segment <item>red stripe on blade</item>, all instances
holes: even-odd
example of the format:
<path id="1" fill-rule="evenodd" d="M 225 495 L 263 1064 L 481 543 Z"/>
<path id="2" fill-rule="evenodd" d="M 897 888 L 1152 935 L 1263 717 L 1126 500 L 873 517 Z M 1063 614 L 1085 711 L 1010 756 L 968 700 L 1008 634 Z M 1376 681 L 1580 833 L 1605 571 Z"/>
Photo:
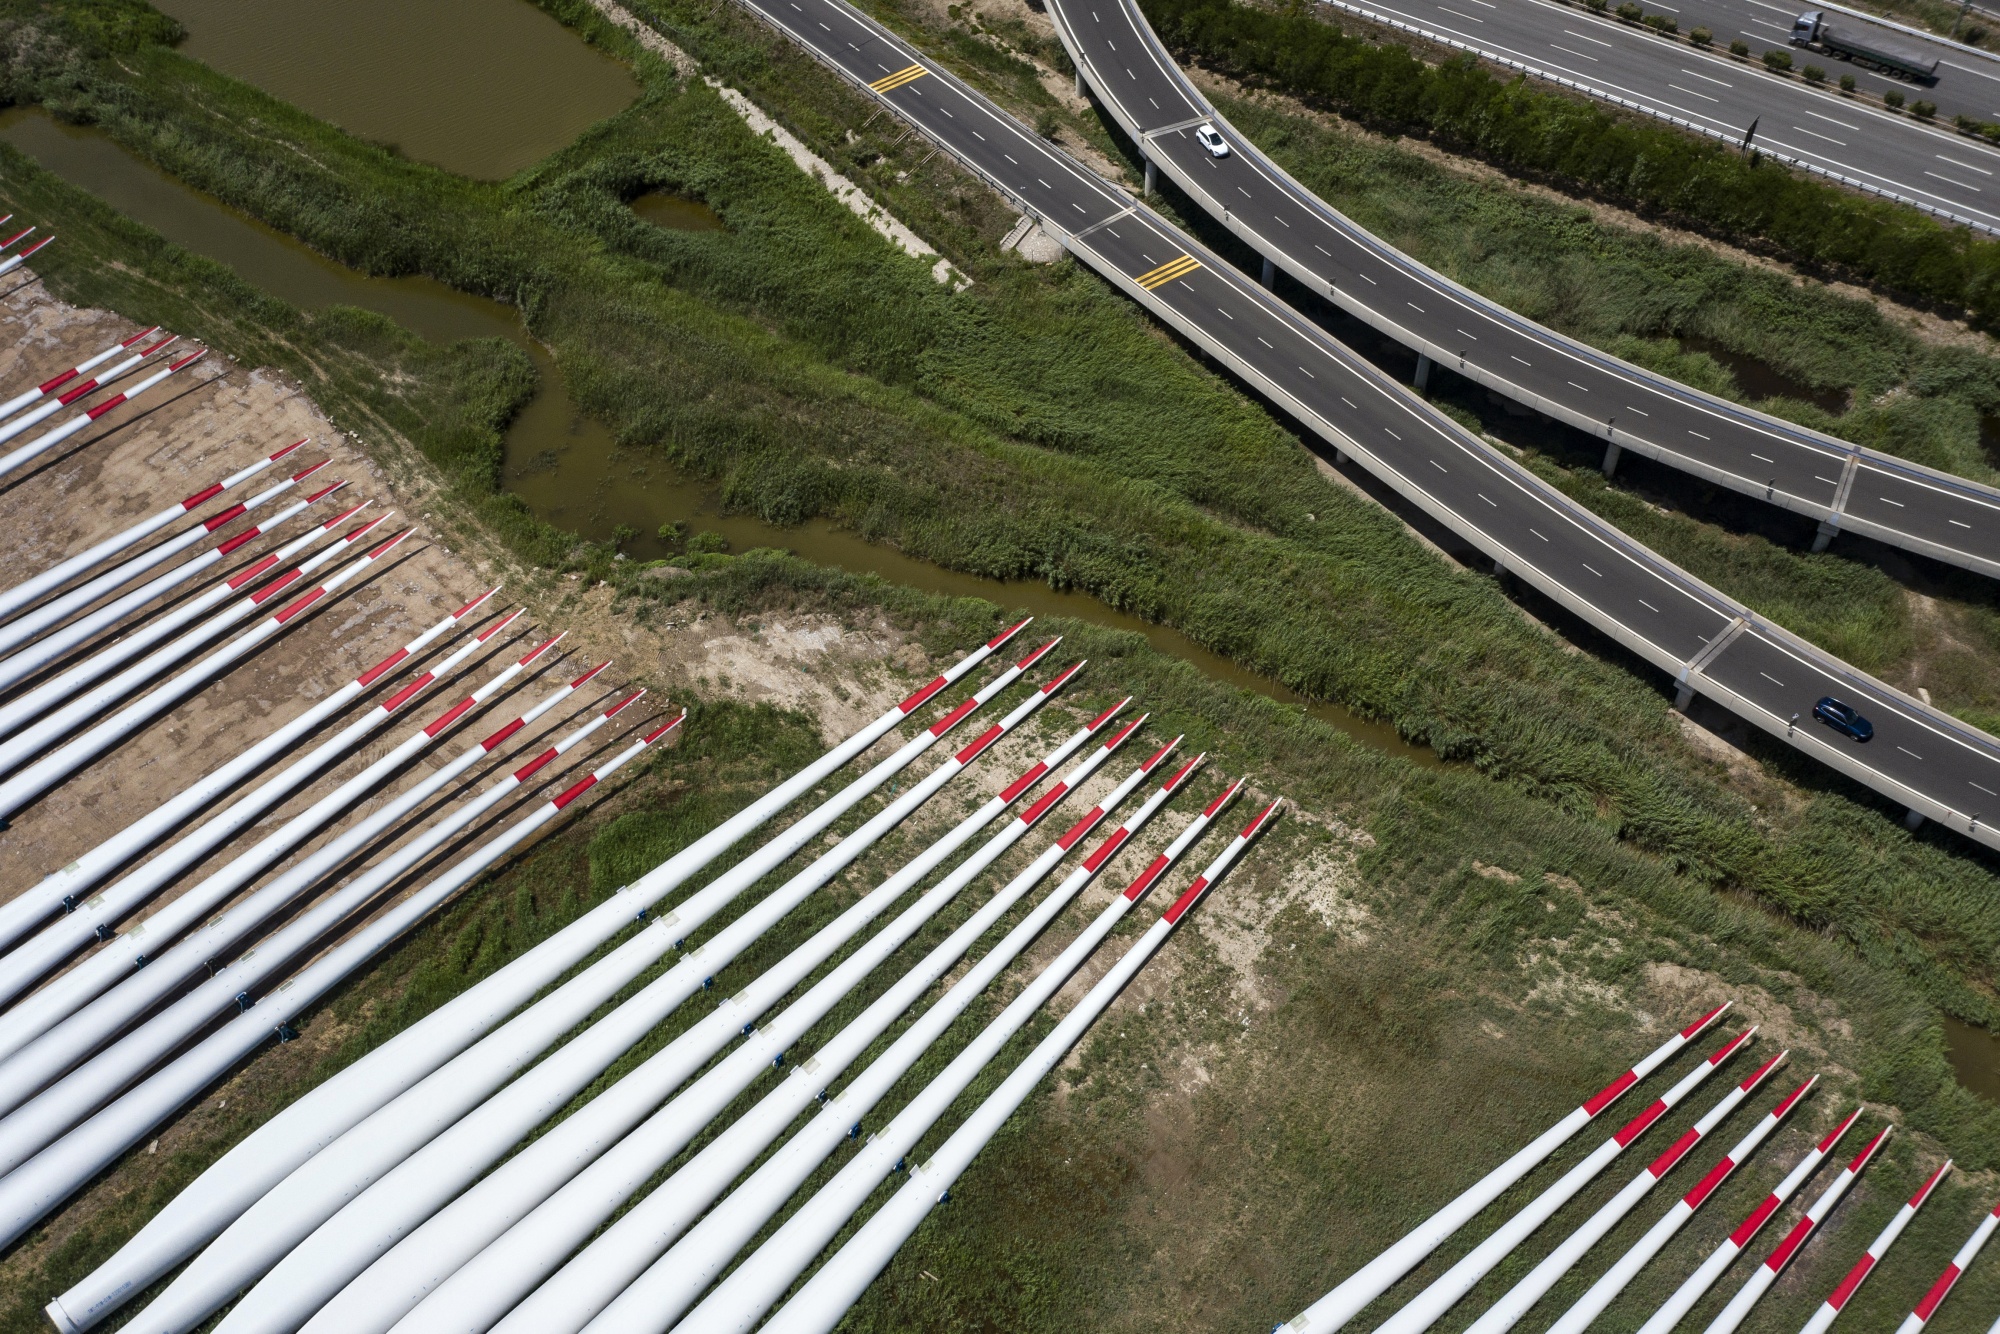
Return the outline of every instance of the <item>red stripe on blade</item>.
<path id="1" fill-rule="evenodd" d="M 1698 1208 L 1732 1171 L 1736 1165 L 1733 1159 L 1726 1157 L 1716 1163 L 1702 1179 L 1682 1199 L 1689 1209 Z"/>
<path id="2" fill-rule="evenodd" d="M 1614 1102 L 1637 1082 L 1637 1077 L 1632 1071 L 1628 1070 L 1583 1104 L 1582 1109 L 1588 1116 L 1594 1117 Z"/>
<path id="3" fill-rule="evenodd" d="M 986 647 L 990 650 L 999 648 L 1033 620 L 1031 616 L 1003 631 L 987 642 Z"/>
<path id="4" fill-rule="evenodd" d="M 1035 785 L 1050 770 L 1046 764 L 1038 762 L 999 793 L 999 799 L 1004 803 L 1010 803 L 1018 798 Z M 1025 822 L 1031 823 L 1026 816 L 1022 816 Z"/>
<path id="5" fill-rule="evenodd" d="M 189 496 L 180 503 L 184 510 L 192 510 L 225 490 L 224 486 L 220 483 L 216 483 L 203 490 Z"/>
<path id="6" fill-rule="evenodd" d="M 953 756 L 951 762 L 961 765 L 968 764 L 1003 735 L 1003 729 L 999 723 L 993 723 L 988 730 Z"/>
<path id="7" fill-rule="evenodd" d="M 1662 1177 L 1676 1165 L 1701 1139 L 1700 1132 L 1690 1127 L 1645 1170 L 1656 1179 Z"/>
<path id="8" fill-rule="evenodd" d="M 586 777 L 554 799 L 551 804 L 559 810 L 565 807 L 597 783 L 597 778 L 594 774 Z"/>
<path id="9" fill-rule="evenodd" d="M 502 743 L 516 732 L 525 726 L 524 720 L 518 717 L 495 732 L 480 743 L 483 750 L 489 752 Z"/>
<path id="10" fill-rule="evenodd" d="M 1773 1194 L 1767 1196 L 1729 1237 L 1730 1243 L 1739 1249 L 1747 1245 L 1769 1218 L 1780 1207 L 1781 1201 Z"/>
<path id="11" fill-rule="evenodd" d="M 906 715 L 922 705 L 948 684 L 946 678 L 940 674 L 930 682 L 909 696 L 898 705 L 899 710 Z"/>
<path id="12" fill-rule="evenodd" d="M 324 596 L 326 591 L 323 586 L 318 586 L 301 596 L 298 600 L 276 613 L 271 619 L 281 625 L 304 612 Z"/>
<path id="13" fill-rule="evenodd" d="M 385 674 L 409 656 L 409 649 L 399 648 L 380 662 L 357 678 L 357 684 L 365 688 L 371 686 Z"/>
<path id="14" fill-rule="evenodd" d="M 1734 1003 L 1724 1002 L 1696 1020 L 1680 1032 L 1679 1036 L 1685 1039 L 1691 1039 L 1713 1023 Z"/>
<path id="15" fill-rule="evenodd" d="M 413 680 L 403 688 L 383 702 L 380 706 L 385 713 L 392 713 L 436 680 L 435 673 L 426 672 Z"/>
<path id="16" fill-rule="evenodd" d="M 1918 1319 L 1927 1322 L 1955 1284 L 1961 1272 L 1957 1264 L 1948 1264 L 1943 1272 L 1914 1309 L 1914 1313 Z"/>
<path id="17" fill-rule="evenodd" d="M 1875 1257 L 1864 1253 L 1857 1261 L 1827 1300 L 1827 1304 L 1837 1311 L 1841 1309 L 1859 1286 L 1875 1264 Z"/>
<path id="18" fill-rule="evenodd" d="M 449 727 L 476 705 L 477 701 L 471 697 L 467 697 L 435 720 L 423 729 L 426 735 L 434 738 Z"/>
<path id="19" fill-rule="evenodd" d="M 1067 851 L 1088 834 L 1105 818 L 1106 812 L 1101 807 L 1094 807 L 1081 818 L 1067 831 L 1055 841 L 1057 845 Z"/>
<path id="20" fill-rule="evenodd" d="M 556 758 L 559 752 L 555 748 L 551 747 L 514 772 L 512 776 L 516 781 L 524 781 L 543 766 Z"/>
<path id="21" fill-rule="evenodd" d="M 1613 1139 L 1622 1147 L 1627 1146 L 1642 1134 L 1668 1110 L 1668 1106 L 1661 1098 L 1656 1100 L 1613 1135 Z"/>
<path id="22" fill-rule="evenodd" d="M 1171 925 L 1177 924 L 1180 919 L 1206 892 L 1209 887 L 1209 882 L 1206 877 L 1198 877 L 1187 890 L 1162 915 L 1162 919 Z"/>
<path id="23" fill-rule="evenodd" d="M 204 531 L 212 532 L 228 523 L 246 512 L 246 507 L 239 503 L 209 519 L 203 522 Z"/>
<path id="24" fill-rule="evenodd" d="M 38 393 L 45 394 L 76 377 L 80 373 L 74 368 L 67 370 L 38 386 Z"/>
<path id="25" fill-rule="evenodd" d="M 927 730 L 934 737 L 941 737 L 955 726 L 978 707 L 980 702 L 975 698 L 964 701 Z"/>
<path id="26" fill-rule="evenodd" d="M 1137 902 L 1166 870 L 1170 864 L 1169 859 L 1163 854 L 1158 854 L 1154 860 L 1128 887 L 1124 892 L 1124 896 L 1128 901 Z"/>
<path id="27" fill-rule="evenodd" d="M 1117 851 L 1130 836 L 1130 831 L 1122 825 L 1112 833 L 1103 844 L 1086 859 L 1083 865 L 1085 869 L 1094 873 Z"/>
<path id="28" fill-rule="evenodd" d="M 274 554 L 268 554 L 228 581 L 227 586 L 233 590 L 239 589 L 262 574 L 276 564 L 278 557 Z M 298 577 L 298 572 L 294 569 L 285 577 L 287 583 Z M 252 594 L 253 601 L 262 601 L 260 596 Z"/>

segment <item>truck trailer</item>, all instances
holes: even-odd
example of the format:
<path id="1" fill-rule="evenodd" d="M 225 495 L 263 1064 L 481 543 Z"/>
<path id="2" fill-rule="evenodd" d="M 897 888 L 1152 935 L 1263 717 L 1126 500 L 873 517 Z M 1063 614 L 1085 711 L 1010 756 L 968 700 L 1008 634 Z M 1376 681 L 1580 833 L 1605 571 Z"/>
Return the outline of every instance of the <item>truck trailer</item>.
<path id="1" fill-rule="evenodd" d="M 1927 84 L 1936 82 L 1939 56 L 1915 40 L 1902 40 L 1860 22 L 1848 21 L 1837 27 L 1828 23 L 1821 10 L 1803 12 L 1796 20 L 1790 39 L 1791 44 L 1838 58 L 1846 59 Z"/>

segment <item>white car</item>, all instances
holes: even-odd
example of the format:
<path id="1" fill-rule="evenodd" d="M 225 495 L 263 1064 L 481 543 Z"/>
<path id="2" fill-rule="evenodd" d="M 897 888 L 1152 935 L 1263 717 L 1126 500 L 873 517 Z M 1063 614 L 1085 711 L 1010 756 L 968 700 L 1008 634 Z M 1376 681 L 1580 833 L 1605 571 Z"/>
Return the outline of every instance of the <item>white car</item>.
<path id="1" fill-rule="evenodd" d="M 1195 130 L 1195 138 L 1215 158 L 1227 157 L 1231 151 L 1228 144 L 1212 124 L 1204 123 Z"/>

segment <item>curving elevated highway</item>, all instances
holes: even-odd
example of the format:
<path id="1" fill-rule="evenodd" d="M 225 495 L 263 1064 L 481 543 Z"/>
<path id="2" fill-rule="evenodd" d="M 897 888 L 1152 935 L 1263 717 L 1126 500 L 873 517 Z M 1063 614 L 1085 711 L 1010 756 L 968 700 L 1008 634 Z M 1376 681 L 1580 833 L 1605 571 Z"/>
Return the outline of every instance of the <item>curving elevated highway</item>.
<path id="1" fill-rule="evenodd" d="M 2000 576 L 2000 491 L 1777 420 L 1639 368 L 1534 323 L 1430 270 L 1367 232 L 1295 181 L 1228 125 L 1173 62 L 1132 0 L 1050 0 L 1049 12 L 1084 76 L 1145 157 L 1244 242 L 1305 287 L 1419 354 L 1497 392 L 1607 441 L 1607 472 L 1627 450 L 1821 521 L 1817 550 L 1839 531 L 1853 532 L 1987 574 Z M 1219 128 L 1233 151 L 1216 159 L 1193 136 L 1203 122 Z"/>
<path id="2" fill-rule="evenodd" d="M 2000 742 L 1900 693 L 1780 629 L 1631 540 L 1435 410 L 1141 203 L 1087 170 L 843 0 L 741 0 L 749 8 L 910 123 L 1034 217 L 1075 256 L 1340 451 L 1514 575 L 1677 679 L 1684 697 L 1697 692 L 1911 810 L 2000 849 Z M 1872 743 L 1853 744 L 1810 721 L 1813 701 L 1829 693 L 1859 706 L 1877 727 Z M 1062 0 L 1069 7 L 1108 0 Z"/>

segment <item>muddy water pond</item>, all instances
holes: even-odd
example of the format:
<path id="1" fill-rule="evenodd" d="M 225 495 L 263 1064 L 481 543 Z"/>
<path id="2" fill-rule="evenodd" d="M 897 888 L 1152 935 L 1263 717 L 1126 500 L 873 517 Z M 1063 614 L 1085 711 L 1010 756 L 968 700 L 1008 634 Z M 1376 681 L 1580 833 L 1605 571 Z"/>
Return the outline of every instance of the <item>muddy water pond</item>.
<path id="1" fill-rule="evenodd" d="M 364 276 L 176 181 L 130 153 L 99 131 L 60 124 L 37 108 L 0 112 L 0 139 L 186 248 L 229 266 L 247 281 L 290 303 L 313 310 L 339 303 L 377 311 L 430 339 L 501 336 L 525 348 L 541 372 L 543 389 L 511 426 L 506 436 L 505 481 L 542 519 L 599 541 L 622 525 L 640 534 L 626 549 L 638 560 L 667 554 L 657 530 L 672 521 L 722 533 L 737 550 L 760 546 L 784 547 L 817 562 L 943 594 L 973 596 L 1142 634 L 1157 649 L 1239 687 L 1292 703 L 1369 746 L 1431 768 L 1441 763 L 1431 750 L 1407 743 L 1390 728 L 1329 704 L 1308 700 L 1171 630 L 1115 610 L 1094 598 L 1032 582 L 1004 582 L 957 574 L 861 539 L 820 520 L 785 529 L 745 516 L 722 516 L 710 490 L 673 473 L 644 451 L 619 449 L 607 428 L 577 410 L 548 351 L 531 339 L 513 309 L 421 277 L 387 279 Z M 661 224 L 701 230 L 706 207 L 676 199 Z"/>
<path id="2" fill-rule="evenodd" d="M 1704 352 L 1729 371 L 1744 395 L 1751 400 L 1780 397 L 1811 403 L 1834 416 L 1846 411 L 1849 391 L 1842 389 L 1819 389 L 1790 375 L 1766 361 L 1728 349 L 1710 339 L 1696 335 L 1680 335 L 1677 340 L 1685 352 Z"/>
<path id="3" fill-rule="evenodd" d="M 1967 1090 L 2000 1104 L 2000 1035 L 1945 1015 L 1944 1020 L 1948 1056 L 1958 1080 Z"/>
<path id="4" fill-rule="evenodd" d="M 161 0 L 158 6 L 188 29 L 182 52 L 335 124 L 360 138 L 393 145 L 408 157 L 476 178 L 497 179 L 511 175 L 574 139 L 584 128 L 629 106 L 642 91 L 631 73 L 525 0 L 338 0 Z"/>
<path id="5" fill-rule="evenodd" d="M 702 232 L 725 230 L 723 221 L 706 203 L 670 194 L 657 192 L 643 195 L 631 201 L 630 208 L 640 217 L 656 226 L 670 230 Z"/>

